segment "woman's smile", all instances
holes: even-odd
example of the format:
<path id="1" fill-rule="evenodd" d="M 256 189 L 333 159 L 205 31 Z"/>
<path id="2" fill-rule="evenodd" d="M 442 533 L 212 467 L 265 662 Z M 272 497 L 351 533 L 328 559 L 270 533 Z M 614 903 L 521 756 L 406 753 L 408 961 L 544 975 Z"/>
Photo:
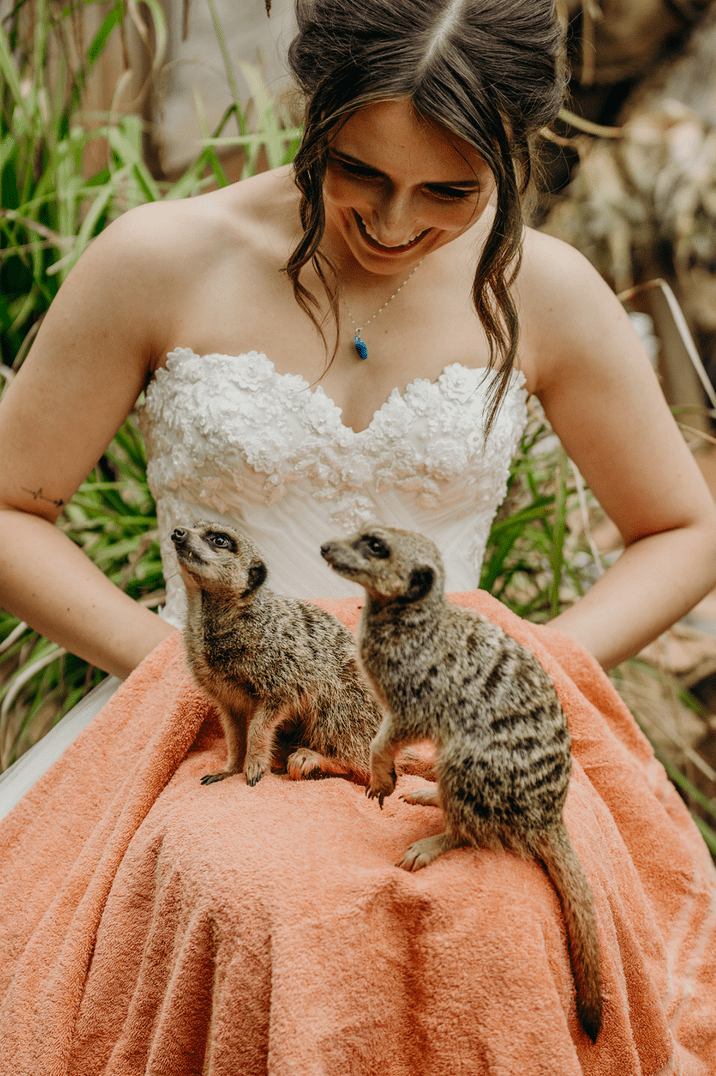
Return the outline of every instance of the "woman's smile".
<path id="1" fill-rule="evenodd" d="M 348 253 L 363 270 L 382 275 L 401 272 L 431 252 L 461 236 L 482 217 L 494 188 L 494 180 L 486 162 L 472 146 L 416 114 L 410 101 L 398 100 L 374 103 L 357 111 L 340 127 L 330 143 L 324 189 L 327 239 L 340 255 Z"/>
<path id="2" fill-rule="evenodd" d="M 374 234 L 370 226 L 360 215 L 356 210 L 352 210 L 358 225 L 359 230 L 367 243 L 382 252 L 393 254 L 398 254 L 403 253 L 411 248 L 427 234 L 428 229 L 419 232 L 410 238 L 403 244 L 385 244 L 380 242 L 377 235 Z"/>

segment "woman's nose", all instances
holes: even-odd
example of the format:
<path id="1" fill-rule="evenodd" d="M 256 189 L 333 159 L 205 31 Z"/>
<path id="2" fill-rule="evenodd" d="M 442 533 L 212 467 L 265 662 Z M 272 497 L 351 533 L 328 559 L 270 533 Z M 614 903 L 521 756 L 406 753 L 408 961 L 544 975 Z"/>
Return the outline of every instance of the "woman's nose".
<path id="1" fill-rule="evenodd" d="M 375 205 L 372 216 L 371 225 L 375 236 L 381 244 L 388 246 L 397 246 L 405 244 L 421 230 L 416 222 L 410 199 L 394 194 L 383 198 Z"/>

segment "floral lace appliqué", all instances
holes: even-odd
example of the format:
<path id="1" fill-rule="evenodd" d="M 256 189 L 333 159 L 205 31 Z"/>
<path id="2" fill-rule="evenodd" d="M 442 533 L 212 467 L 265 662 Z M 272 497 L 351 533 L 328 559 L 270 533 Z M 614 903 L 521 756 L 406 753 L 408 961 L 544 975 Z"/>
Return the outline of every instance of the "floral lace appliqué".
<path id="1" fill-rule="evenodd" d="M 335 531 L 347 532 L 380 516 L 379 500 L 387 494 L 399 495 L 407 513 L 412 503 L 417 523 L 453 511 L 464 516 L 468 504 L 482 533 L 505 494 L 508 469 L 526 419 L 524 377 L 515 375 L 489 439 L 484 440 L 484 409 L 490 374 L 457 364 L 447 365 L 435 382 L 417 378 L 401 393 L 395 388 L 365 431 L 355 432 L 343 424 L 340 410 L 319 386 L 314 389 L 299 375 L 279 374 L 265 354 L 254 351 L 236 357 L 216 354 L 201 356 L 182 348 L 173 351 L 148 388 L 141 418 L 149 455 L 148 477 L 157 502 L 169 496 L 227 515 L 247 513 L 251 507 L 278 504 L 294 490 L 329 509 L 328 521 Z"/>

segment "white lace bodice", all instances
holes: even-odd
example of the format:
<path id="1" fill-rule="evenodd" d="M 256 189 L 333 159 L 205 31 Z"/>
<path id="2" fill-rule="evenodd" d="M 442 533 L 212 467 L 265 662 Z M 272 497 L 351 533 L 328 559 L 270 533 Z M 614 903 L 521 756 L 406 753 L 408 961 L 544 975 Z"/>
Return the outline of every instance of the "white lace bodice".
<path id="1" fill-rule="evenodd" d="M 186 602 L 170 536 L 175 526 L 205 519 L 233 523 L 255 541 L 269 565 L 269 585 L 279 593 L 302 597 L 339 597 L 363 593 L 362 588 L 335 575 L 320 557 L 320 544 L 374 521 L 421 531 L 435 540 L 445 557 L 448 590 L 464 590 L 476 587 L 491 521 L 505 494 L 509 465 L 527 418 L 523 375 L 515 374 L 486 446 L 484 440 L 485 371 L 448 364 L 435 383 L 417 378 L 401 395 L 396 388 L 365 430 L 357 433 L 341 422 L 341 411 L 319 386 L 313 390 L 302 376 L 277 373 L 272 362 L 262 353 L 200 355 L 182 348 L 174 350 L 148 387 L 142 411 L 142 426 L 147 445 L 149 483 L 157 504 L 161 548 L 167 582 L 166 618 L 180 625 Z"/>

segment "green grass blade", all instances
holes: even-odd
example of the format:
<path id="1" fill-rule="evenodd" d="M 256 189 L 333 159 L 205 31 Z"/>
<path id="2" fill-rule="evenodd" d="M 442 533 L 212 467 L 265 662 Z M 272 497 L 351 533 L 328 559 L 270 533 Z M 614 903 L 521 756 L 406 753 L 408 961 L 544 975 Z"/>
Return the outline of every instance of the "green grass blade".
<path id="1" fill-rule="evenodd" d="M 7 133 L 0 144 L 0 173 L 2 172 L 16 149 L 16 141 L 13 135 Z"/>
<path id="2" fill-rule="evenodd" d="M 560 446 L 558 452 L 558 467 L 556 476 L 555 523 L 552 539 L 552 548 L 551 563 L 553 580 L 551 590 L 551 610 L 552 616 L 558 615 L 560 608 L 560 592 L 564 562 L 564 541 L 566 529 L 567 477 L 568 465 L 566 451 Z"/>
<path id="3" fill-rule="evenodd" d="M 91 69 L 104 51 L 106 45 L 110 35 L 116 26 L 120 24 L 124 17 L 123 3 L 117 2 L 106 15 L 87 51 L 87 70 Z"/>
<path id="4" fill-rule="evenodd" d="M 240 135 L 246 135 L 247 131 L 246 121 L 240 106 L 240 96 L 234 70 L 228 50 L 225 36 L 219 20 L 213 0 L 207 0 L 216 36 L 222 55 L 224 66 L 234 102 L 236 119 Z"/>
<path id="5" fill-rule="evenodd" d="M 0 29 L 0 75 L 8 85 L 14 104 L 21 112 L 26 128 L 31 130 L 34 126 L 31 113 L 28 107 L 14 59 L 10 51 L 8 38 L 5 32 Z"/>

